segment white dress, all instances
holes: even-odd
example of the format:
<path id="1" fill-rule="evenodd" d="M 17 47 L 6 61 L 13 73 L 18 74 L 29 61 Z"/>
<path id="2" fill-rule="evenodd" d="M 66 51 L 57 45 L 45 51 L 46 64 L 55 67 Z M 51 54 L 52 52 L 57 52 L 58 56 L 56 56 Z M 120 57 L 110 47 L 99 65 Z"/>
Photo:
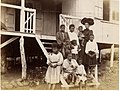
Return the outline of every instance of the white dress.
<path id="1" fill-rule="evenodd" d="M 58 66 L 55 68 L 54 68 L 50 66 L 49 65 L 46 73 L 45 81 L 48 83 L 52 84 L 59 83 L 60 79 L 61 65 L 63 62 L 63 57 L 61 53 L 60 52 L 57 54 L 51 53 L 53 54 L 49 55 L 47 62 L 47 64 L 52 63 L 56 63 L 60 66 Z"/>

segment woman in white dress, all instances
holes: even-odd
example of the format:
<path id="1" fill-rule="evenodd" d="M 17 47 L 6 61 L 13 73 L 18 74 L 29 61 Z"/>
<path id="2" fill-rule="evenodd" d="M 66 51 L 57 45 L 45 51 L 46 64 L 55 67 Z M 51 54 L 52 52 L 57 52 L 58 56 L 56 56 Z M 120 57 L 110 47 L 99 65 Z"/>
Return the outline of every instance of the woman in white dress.
<path id="1" fill-rule="evenodd" d="M 57 43 L 53 43 L 52 46 L 52 51 L 53 51 L 49 56 L 48 61 L 47 59 L 48 69 L 47 70 L 45 79 L 46 81 L 49 85 L 49 89 L 53 89 L 52 90 L 55 88 L 55 84 L 60 82 L 60 78 L 61 66 L 63 62 L 63 58 L 62 54 L 58 51 L 58 47 Z"/>

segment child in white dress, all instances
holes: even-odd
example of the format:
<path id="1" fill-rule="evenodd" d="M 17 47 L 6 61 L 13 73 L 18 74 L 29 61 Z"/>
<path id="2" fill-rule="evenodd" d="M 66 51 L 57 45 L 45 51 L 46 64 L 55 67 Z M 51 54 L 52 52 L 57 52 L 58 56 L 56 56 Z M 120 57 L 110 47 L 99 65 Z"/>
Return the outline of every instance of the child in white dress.
<path id="1" fill-rule="evenodd" d="M 58 83 L 59 83 L 60 79 L 61 66 L 63 62 L 63 57 L 61 53 L 59 52 L 57 47 L 59 46 L 55 43 L 52 45 L 52 49 L 53 53 L 50 54 L 47 61 L 48 67 L 46 74 L 45 80 L 49 85 L 49 89 L 53 88 L 52 89 L 52 91 L 55 87 L 55 84 Z"/>

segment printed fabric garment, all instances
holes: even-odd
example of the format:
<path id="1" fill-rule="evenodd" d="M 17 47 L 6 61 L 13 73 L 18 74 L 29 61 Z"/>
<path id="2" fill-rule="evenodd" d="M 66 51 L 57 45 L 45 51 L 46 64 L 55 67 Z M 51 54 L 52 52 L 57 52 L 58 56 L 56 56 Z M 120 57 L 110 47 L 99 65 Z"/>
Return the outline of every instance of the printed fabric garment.
<path id="1" fill-rule="evenodd" d="M 60 79 L 61 66 L 63 62 L 63 57 L 61 53 L 60 52 L 57 54 L 51 53 L 53 54 L 49 55 L 49 59 L 47 60 L 47 64 L 54 63 L 52 64 L 57 63 L 57 65 L 60 65 L 58 66 L 55 68 L 54 68 L 50 66 L 49 65 L 46 73 L 46 77 L 45 78 L 46 82 L 52 84 L 59 83 Z"/>
<path id="2" fill-rule="evenodd" d="M 78 54 L 78 45 L 74 46 L 73 47 L 75 48 L 71 50 L 71 53 L 74 54 Z"/>
<path id="3" fill-rule="evenodd" d="M 65 59 L 63 63 L 62 67 L 65 68 L 64 72 L 69 72 L 67 73 L 71 72 L 69 73 L 73 72 L 74 68 L 78 66 L 78 64 L 75 59 L 71 59 L 71 61 L 70 61 L 67 59 Z"/>

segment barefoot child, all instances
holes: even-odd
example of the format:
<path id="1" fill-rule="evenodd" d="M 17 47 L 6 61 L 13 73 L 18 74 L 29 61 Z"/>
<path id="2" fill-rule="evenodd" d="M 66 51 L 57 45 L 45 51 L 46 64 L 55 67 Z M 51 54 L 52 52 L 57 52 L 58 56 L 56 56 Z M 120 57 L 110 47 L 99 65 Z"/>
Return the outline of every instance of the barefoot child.
<path id="1" fill-rule="evenodd" d="M 88 64 L 88 68 L 89 68 L 91 72 L 92 70 L 95 66 L 97 63 L 98 54 L 99 54 L 97 43 L 94 41 L 94 36 L 92 33 L 90 36 L 90 40 L 87 42 L 85 51 L 87 55 Z"/>
<path id="2" fill-rule="evenodd" d="M 87 80 L 86 76 L 86 72 L 84 68 L 84 65 L 82 65 L 82 59 L 78 59 L 78 66 L 76 72 L 76 73 L 78 77 L 76 83 L 77 84 L 80 82 L 82 82 L 84 85 L 86 80 Z"/>
<path id="3" fill-rule="evenodd" d="M 64 78 L 67 82 L 68 83 L 73 82 L 75 80 L 72 78 L 75 78 L 75 73 L 78 65 L 75 59 L 72 59 L 72 54 L 70 52 L 67 56 L 67 59 L 65 59 L 62 66 L 63 68 L 63 74 Z"/>
<path id="4" fill-rule="evenodd" d="M 46 81 L 49 85 L 49 89 L 50 89 L 54 90 L 56 82 L 57 83 L 59 83 L 60 80 L 60 76 L 61 66 L 63 62 L 63 58 L 62 54 L 58 51 L 58 44 L 57 43 L 53 43 L 52 45 L 52 49 L 53 53 L 50 54 L 48 60 L 47 59 L 48 69 L 47 70 L 45 79 Z"/>

